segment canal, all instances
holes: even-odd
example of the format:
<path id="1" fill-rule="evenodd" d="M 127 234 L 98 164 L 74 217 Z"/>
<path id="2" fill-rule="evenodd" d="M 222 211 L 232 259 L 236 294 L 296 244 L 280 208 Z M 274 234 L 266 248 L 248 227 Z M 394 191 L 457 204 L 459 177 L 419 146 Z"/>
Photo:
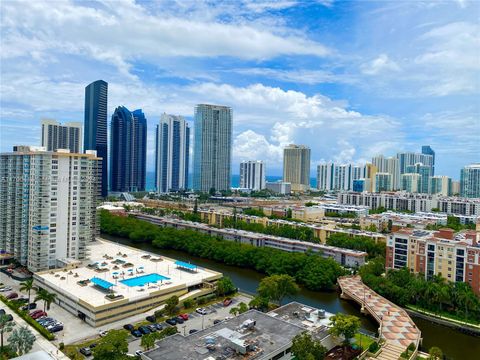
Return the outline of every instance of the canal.
<path id="1" fill-rule="evenodd" d="M 412 318 L 421 331 L 423 339 L 422 350 L 426 351 L 433 346 L 437 346 L 441 348 L 448 359 L 463 360 L 474 360 L 480 358 L 480 338 L 464 334 L 451 328 L 418 318 Z M 229 277 L 241 291 L 254 294 L 259 283 L 264 275 L 252 270 L 230 266 L 210 260 L 192 256 L 186 253 L 172 250 L 164 250 L 156 248 L 149 243 L 135 243 L 127 239 L 102 234 L 103 238 L 150 252 L 159 254 L 191 263 L 220 272 Z M 362 321 L 362 328 L 372 332 L 377 332 L 378 325 L 374 319 L 360 313 L 360 306 L 353 302 L 342 300 L 337 292 L 314 292 L 302 288 L 299 294 L 289 299 L 334 313 L 340 312 L 359 316 Z"/>

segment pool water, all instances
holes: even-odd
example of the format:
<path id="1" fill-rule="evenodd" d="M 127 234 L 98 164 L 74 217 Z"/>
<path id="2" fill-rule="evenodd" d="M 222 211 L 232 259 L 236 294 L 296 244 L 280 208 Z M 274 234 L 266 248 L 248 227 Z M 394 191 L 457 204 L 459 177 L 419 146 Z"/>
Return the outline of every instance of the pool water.
<path id="1" fill-rule="evenodd" d="M 136 277 L 128 279 L 122 280 L 120 282 L 126 285 L 131 287 L 138 286 L 142 286 L 148 283 L 152 283 L 163 280 L 170 280 L 170 278 L 164 276 L 156 273 L 151 273 L 153 274 L 149 274 Z"/>

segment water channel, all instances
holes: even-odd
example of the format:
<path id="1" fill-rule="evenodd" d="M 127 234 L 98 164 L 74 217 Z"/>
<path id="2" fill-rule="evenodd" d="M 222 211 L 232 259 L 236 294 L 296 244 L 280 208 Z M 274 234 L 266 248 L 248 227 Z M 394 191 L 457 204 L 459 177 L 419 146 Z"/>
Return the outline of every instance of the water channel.
<path id="1" fill-rule="evenodd" d="M 429 321 L 414 317 L 414 321 L 421 331 L 423 339 L 422 350 L 427 351 L 430 347 L 437 346 L 441 348 L 448 359 L 463 360 L 473 360 L 480 359 L 480 337 L 470 336 L 448 327 L 436 324 Z M 264 275 L 253 270 L 244 269 L 193 256 L 186 253 L 172 250 L 164 250 L 156 248 L 149 243 L 135 243 L 127 239 L 111 236 L 103 234 L 103 238 L 150 252 L 193 263 L 200 266 L 220 272 L 229 277 L 241 291 L 254 294 L 261 279 Z M 378 325 L 374 319 L 360 313 L 360 307 L 353 302 L 342 300 L 337 292 L 315 292 L 304 289 L 294 297 L 289 299 L 334 313 L 341 312 L 355 315 L 361 317 L 363 329 L 373 332 L 377 331 Z"/>

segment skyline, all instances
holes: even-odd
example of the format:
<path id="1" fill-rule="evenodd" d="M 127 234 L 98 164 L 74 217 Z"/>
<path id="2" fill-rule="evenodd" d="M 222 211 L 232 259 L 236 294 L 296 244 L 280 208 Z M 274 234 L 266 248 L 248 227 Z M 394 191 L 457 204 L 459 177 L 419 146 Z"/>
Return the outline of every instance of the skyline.
<path id="1" fill-rule="evenodd" d="M 194 2 L 181 5 L 170 2 L 147 2 L 85 3 L 58 1 L 53 8 L 47 2 L 25 3 L 19 2 L 1 2 L 2 22 L 1 113 L 1 151 L 10 151 L 14 144 L 40 145 L 40 118 L 53 118 L 60 122 L 83 121 L 84 87 L 99 78 L 109 82 L 108 120 L 117 106 L 143 109 L 148 120 L 147 171 L 154 170 L 155 128 L 163 112 L 184 116 L 192 124 L 194 105 L 200 103 L 211 103 L 233 107 L 233 173 L 237 172 L 241 160 L 265 160 L 269 175 L 281 175 L 283 147 L 291 143 L 307 145 L 312 148 L 312 171 L 323 161 L 366 163 L 375 155 L 392 156 L 401 151 L 419 152 L 422 145 L 431 145 L 437 154 L 436 173 L 458 179 L 461 167 L 480 161 L 480 107 L 476 100 L 480 91 L 480 62 L 476 48 L 480 42 L 479 28 L 475 15 L 478 3 L 469 2 L 415 3 L 345 2 L 323 1 L 317 3 L 296 1 L 227 3 L 214 6 L 214 2 Z M 26 22 L 15 22 L 22 12 Z M 82 25 L 91 22 L 88 29 Z"/>

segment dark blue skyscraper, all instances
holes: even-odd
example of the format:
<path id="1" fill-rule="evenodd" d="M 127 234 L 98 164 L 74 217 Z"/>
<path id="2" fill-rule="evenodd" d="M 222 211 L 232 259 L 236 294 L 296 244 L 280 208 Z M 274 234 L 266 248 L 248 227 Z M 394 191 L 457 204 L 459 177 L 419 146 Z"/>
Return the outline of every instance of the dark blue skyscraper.
<path id="1" fill-rule="evenodd" d="M 88 85 L 85 89 L 85 102 L 84 125 L 84 151 L 89 150 L 97 150 L 97 156 L 102 158 L 102 176 L 101 193 L 102 197 L 106 197 L 108 193 L 108 163 L 107 158 L 108 154 L 107 143 L 107 113 L 108 91 L 108 83 L 102 80 L 98 80 Z"/>
<path id="2" fill-rule="evenodd" d="M 111 149 L 110 190 L 116 192 L 125 192 L 144 191 L 146 178 L 146 142 L 147 126 L 145 116 L 141 110 L 135 110 L 132 114 L 124 105 L 116 108 L 111 121 Z"/>
<path id="3" fill-rule="evenodd" d="M 424 145 L 423 147 L 422 145 L 422 154 L 429 155 L 433 156 L 432 157 L 432 165 L 431 167 L 432 169 L 431 174 L 432 172 L 431 176 L 434 176 L 435 170 L 435 153 L 433 149 L 428 145 Z"/>

